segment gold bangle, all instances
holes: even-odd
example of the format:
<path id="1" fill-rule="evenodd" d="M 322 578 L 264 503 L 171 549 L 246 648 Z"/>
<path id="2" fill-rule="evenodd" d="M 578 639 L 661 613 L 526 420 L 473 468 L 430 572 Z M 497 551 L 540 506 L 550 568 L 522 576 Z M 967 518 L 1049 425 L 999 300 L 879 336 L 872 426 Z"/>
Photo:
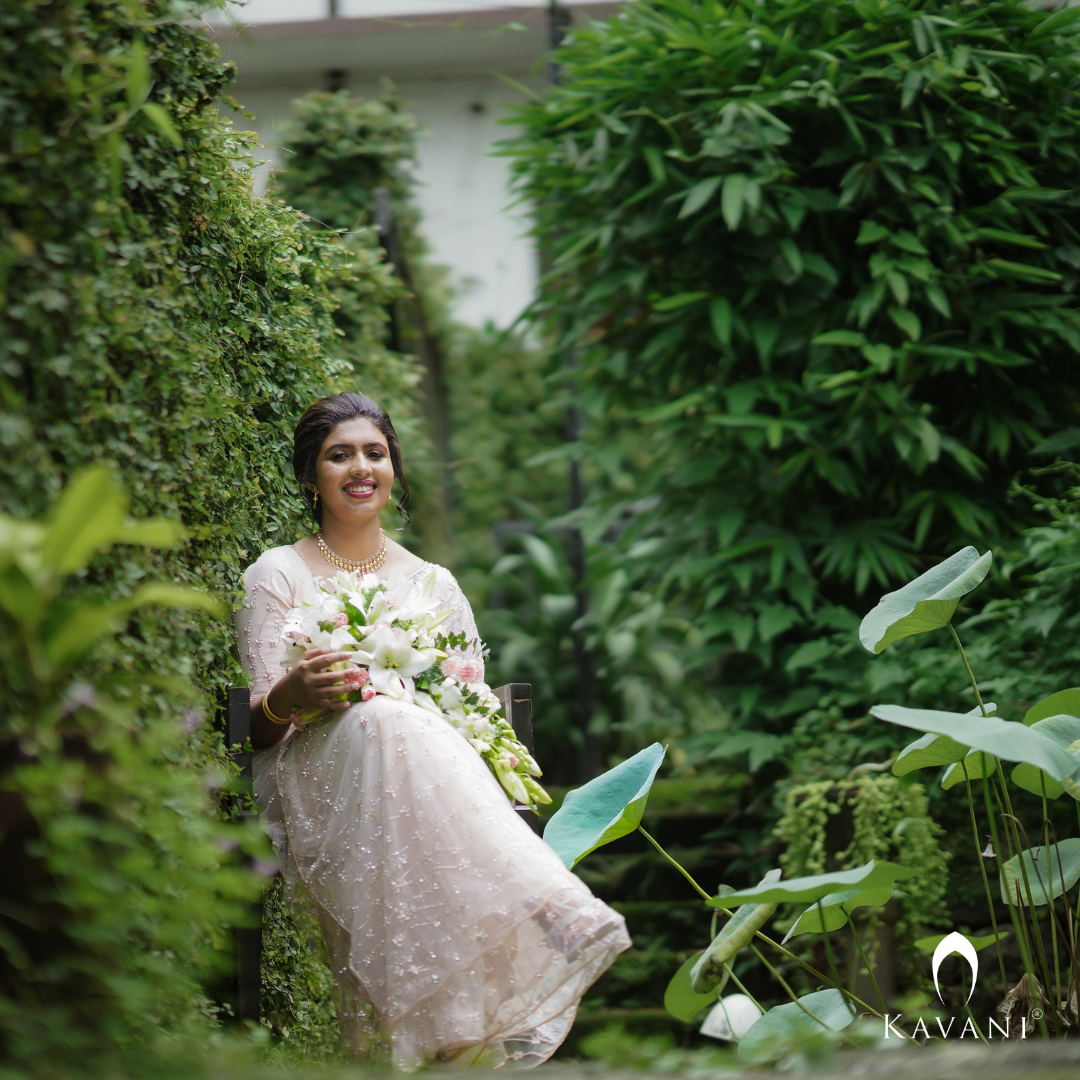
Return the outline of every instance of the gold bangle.
<path id="1" fill-rule="evenodd" d="M 269 690 L 262 700 L 262 710 L 267 719 L 273 723 L 279 725 L 287 725 L 291 724 L 291 720 L 277 717 L 270 709 L 268 704 L 269 694 Z"/>

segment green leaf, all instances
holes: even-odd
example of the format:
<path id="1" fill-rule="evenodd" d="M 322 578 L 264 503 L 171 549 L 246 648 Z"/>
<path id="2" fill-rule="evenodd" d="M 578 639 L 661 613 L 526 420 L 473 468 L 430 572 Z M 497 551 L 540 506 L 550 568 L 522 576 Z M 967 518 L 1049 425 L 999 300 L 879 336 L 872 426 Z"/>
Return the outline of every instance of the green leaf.
<path id="1" fill-rule="evenodd" d="M 706 292 L 699 291 L 697 292 L 685 292 L 666 297 L 652 304 L 653 311 L 664 312 L 678 309 L 690 305 L 710 295 Z"/>
<path id="2" fill-rule="evenodd" d="M 1050 246 L 1029 236 L 993 228 L 980 228 L 975 231 L 975 237 L 983 239 L 992 240 L 1016 246 L 1033 249 L 1046 249 Z"/>
<path id="3" fill-rule="evenodd" d="M 1033 41 L 1044 36 L 1061 31 L 1066 28 L 1080 16 L 1080 10 L 1068 6 L 1056 11 L 1044 19 L 1033 28 L 1029 36 Z"/>
<path id="4" fill-rule="evenodd" d="M 90 466 L 80 471 L 66 487 L 50 515 L 49 526 L 41 551 L 42 562 L 62 575 L 84 568 L 96 553 L 112 546 L 124 528 L 127 499 L 111 470 L 101 466 Z"/>
<path id="5" fill-rule="evenodd" d="M 870 885 L 857 887 L 828 894 L 821 901 L 810 906 L 804 911 L 785 936 L 782 943 L 786 943 L 792 937 L 807 933 L 831 932 L 841 928 L 848 922 L 849 915 L 858 907 L 866 906 L 875 907 L 884 906 L 892 897 L 895 885 L 889 880 L 883 880 Z"/>
<path id="6" fill-rule="evenodd" d="M 856 240 L 856 245 L 863 245 L 880 242 L 889 236 L 889 230 L 879 223 L 868 220 L 864 220 L 861 224 L 859 233 Z"/>
<path id="7" fill-rule="evenodd" d="M 228 619 L 228 609 L 220 600 L 206 593 L 182 586 L 165 583 L 151 583 L 138 588 L 130 597 L 108 604 L 80 604 L 66 610 L 44 636 L 45 655 L 48 662 L 56 668 L 68 665 L 90 650 L 105 635 L 115 632 L 134 610 L 148 606 L 159 606 L 168 608 L 204 611 L 219 619 Z"/>
<path id="8" fill-rule="evenodd" d="M 915 873 L 913 869 L 889 862 L 872 860 L 863 866 L 848 870 L 771 882 L 766 881 L 754 887 L 712 898 L 707 902 L 711 906 L 725 909 L 752 903 L 765 903 L 814 902 L 836 892 L 845 891 L 857 886 L 861 889 L 877 888 L 887 883 L 891 886 L 894 881 L 909 878 Z"/>
<path id="9" fill-rule="evenodd" d="M 1000 275 L 1038 283 L 1056 283 L 1062 280 L 1061 274 L 1028 264 L 994 258 L 986 260 L 983 265 L 991 267 Z"/>
<path id="10" fill-rule="evenodd" d="M 1010 777 L 1017 786 L 1038 796 L 1045 794 L 1049 799 L 1057 799 L 1069 788 L 1071 794 L 1080 790 L 1074 782 L 1067 780 L 1063 785 L 1044 772 L 1027 763 L 1020 763 L 1014 769 Z M 1042 719 L 1029 726 L 1031 730 L 1045 736 L 1075 756 L 1076 747 L 1080 747 L 1080 720 L 1077 716 L 1063 714 Z M 1076 763 L 1080 768 L 1080 759 Z"/>
<path id="11" fill-rule="evenodd" d="M 13 564 L 7 566 L 0 574 L 0 606 L 17 622 L 33 625 L 40 623 L 47 613 L 46 601 L 47 597 L 42 595 L 22 567 Z"/>
<path id="12" fill-rule="evenodd" d="M 629 759 L 581 787 L 567 794 L 560 809 L 549 820 L 544 832 L 544 839 L 556 852 L 569 869 L 586 855 L 597 848 L 634 831 L 640 823 L 651 786 L 665 754 L 665 749 L 658 743 L 654 743 Z"/>
<path id="13" fill-rule="evenodd" d="M 164 108 L 157 104 L 148 102 L 141 105 L 141 110 L 154 124 L 165 138 L 177 149 L 183 149 L 183 141 L 171 118 Z"/>
<path id="14" fill-rule="evenodd" d="M 187 534 L 182 524 L 178 521 L 162 517 L 156 517 L 136 521 L 128 520 L 124 522 L 115 542 L 159 548 L 170 548 L 178 546 L 185 538 Z"/>
<path id="15" fill-rule="evenodd" d="M 960 761 L 967 752 L 967 748 L 946 737 L 931 733 L 923 736 L 903 749 L 892 766 L 893 775 L 901 776 L 922 768 L 943 766 Z"/>
<path id="16" fill-rule="evenodd" d="M 894 355 L 893 349 L 887 344 L 878 343 L 864 346 L 862 350 L 862 355 L 883 372 L 889 372 Z"/>
<path id="17" fill-rule="evenodd" d="M 904 308 L 896 307 L 889 307 L 888 313 L 894 324 L 906 334 L 913 341 L 919 340 L 921 336 L 921 322 L 915 313 Z"/>
<path id="18" fill-rule="evenodd" d="M 933 710 L 911 709 L 894 705 L 877 705 L 870 710 L 872 715 L 881 720 L 917 730 L 946 735 L 963 745 L 1014 762 L 1023 761 L 1044 769 L 1057 780 L 1069 779 L 1077 769 L 1077 761 L 1051 739 L 1020 723 Z"/>
<path id="19" fill-rule="evenodd" d="M 890 239 L 892 244 L 901 249 L 917 255 L 926 255 L 930 253 L 912 232 L 905 230 L 901 230 L 891 235 Z"/>
<path id="20" fill-rule="evenodd" d="M 724 179 L 722 176 L 711 176 L 694 185 L 689 191 L 678 214 L 679 220 L 688 217 L 695 213 L 709 202 Z"/>
<path id="21" fill-rule="evenodd" d="M 988 550 L 981 558 L 974 547 L 966 547 L 901 588 L 882 597 L 878 604 L 862 620 L 859 633 L 861 643 L 870 652 L 878 654 L 891 644 L 901 638 L 931 631 L 948 625 L 960 599 L 979 585 L 989 571 L 993 554 Z"/>
<path id="22" fill-rule="evenodd" d="M 962 782 L 969 782 L 993 775 L 998 766 L 998 758 L 978 750 L 970 750 L 963 758 L 961 763 L 951 765 L 943 774 L 941 780 L 941 786 L 944 790 L 948 790 Z"/>
<path id="23" fill-rule="evenodd" d="M 739 1043 L 738 1056 L 752 1064 L 759 1064 L 787 1056 L 804 1044 L 830 1032 L 839 1032 L 851 1024 L 856 1015 L 839 990 L 831 988 L 802 996 L 798 1003 L 792 1002 L 772 1008 L 748 1030 Z"/>
<path id="24" fill-rule="evenodd" d="M 793 240 L 785 238 L 780 241 L 778 246 L 785 260 L 793 273 L 797 275 L 801 274 L 804 269 L 804 265 L 801 252 L 798 246 Z"/>
<path id="25" fill-rule="evenodd" d="M 901 272 L 890 270 L 885 273 L 885 278 L 898 304 L 906 305 L 910 297 L 910 292 L 906 277 Z M 895 309 L 891 309 L 890 313 L 897 325 L 901 325 L 896 316 L 892 314 Z"/>
<path id="26" fill-rule="evenodd" d="M 691 972 L 691 982 L 696 993 L 705 993 L 724 984 L 727 978 L 728 967 L 740 950 L 746 946 L 776 910 L 776 903 L 749 903 L 744 905 L 730 918 L 698 960 Z M 781 873 L 780 869 L 772 869 L 764 877 L 758 887 L 768 886 L 779 880 Z M 734 892 L 725 892 L 715 900 L 725 900 Z"/>
<path id="27" fill-rule="evenodd" d="M 142 607 L 153 606 L 185 610 L 202 611 L 218 619 L 227 620 L 229 616 L 229 609 L 220 599 L 207 593 L 187 587 L 168 583 L 150 583 L 135 590 L 131 597 L 122 602 L 129 612 Z"/>
<path id="28" fill-rule="evenodd" d="M 117 58 L 118 63 L 127 68 L 127 77 L 125 81 L 125 97 L 129 109 L 134 110 L 144 101 L 151 88 L 149 65 L 147 59 L 145 45 L 141 39 L 136 39 L 128 53 Z"/>
<path id="29" fill-rule="evenodd" d="M 691 1022 L 699 1012 L 717 999 L 727 981 L 727 972 L 724 979 L 707 992 L 700 994 L 694 991 L 690 971 L 704 954 L 703 950 L 695 954 L 682 964 L 667 986 L 664 996 L 664 1008 L 673 1016 L 686 1023 Z"/>
<path id="30" fill-rule="evenodd" d="M 860 347 L 866 345 L 866 338 L 864 334 L 858 332 L 845 330 L 835 330 L 818 335 L 811 340 L 811 346 L 843 346 Z"/>
<path id="31" fill-rule="evenodd" d="M 111 635 L 122 625 L 127 612 L 122 604 L 79 604 L 63 610 L 62 617 L 51 631 L 44 635 L 44 651 L 47 662 L 55 669 L 68 665 L 83 655 L 104 638 Z"/>
<path id="32" fill-rule="evenodd" d="M 661 152 L 657 146 L 645 146 L 643 152 L 648 168 L 655 184 L 664 184 L 666 177 L 666 171 L 665 166 Z"/>
<path id="33" fill-rule="evenodd" d="M 935 282 L 927 286 L 925 291 L 927 298 L 931 304 L 940 314 L 946 318 L 951 318 L 951 306 L 945 293 L 939 284 Z"/>
<path id="34" fill-rule="evenodd" d="M 1059 715 L 1080 716 L 1080 688 L 1070 688 L 1055 693 L 1035 704 L 1024 714 L 1023 723 L 1029 726 L 1049 717 Z"/>
<path id="35" fill-rule="evenodd" d="M 730 347 L 731 339 L 733 323 L 733 313 L 729 301 L 725 298 L 719 298 L 711 302 L 709 310 L 712 327 L 718 339 L 724 347 Z"/>
<path id="36" fill-rule="evenodd" d="M 893 775 L 901 776 L 922 768 L 943 766 L 961 761 L 968 752 L 966 747 L 945 736 L 930 733 L 923 736 L 903 749 L 897 757 L 892 767 Z M 992 703 L 985 703 L 986 715 L 991 716 L 996 715 L 996 705 Z M 977 708 L 969 711 L 968 715 L 981 715 L 981 711 Z"/>
<path id="37" fill-rule="evenodd" d="M 1007 931 L 995 933 L 980 937 L 973 937 L 966 935 L 962 935 L 977 952 L 982 950 L 1009 936 Z M 928 955 L 932 955 L 935 949 L 947 935 L 942 934 L 919 939 L 914 942 L 914 946 L 921 952 Z"/>
<path id="38" fill-rule="evenodd" d="M 721 201 L 722 214 L 730 231 L 736 230 L 741 220 L 745 201 L 750 181 L 744 173 L 732 173 L 724 177 Z"/>
<path id="39" fill-rule="evenodd" d="M 1016 903 L 1018 892 L 1021 903 L 1040 906 L 1070 890 L 1080 878 L 1080 838 L 1068 838 L 1050 846 L 1049 861 L 1046 847 L 1034 847 L 1010 859 L 1001 867 L 1001 894 L 1004 903 Z M 1024 882 L 1025 871 L 1027 876 L 1027 887 Z M 1023 872 L 1020 863 L 1021 856 L 1023 860 Z M 1064 878 L 1064 891 L 1061 885 Z"/>

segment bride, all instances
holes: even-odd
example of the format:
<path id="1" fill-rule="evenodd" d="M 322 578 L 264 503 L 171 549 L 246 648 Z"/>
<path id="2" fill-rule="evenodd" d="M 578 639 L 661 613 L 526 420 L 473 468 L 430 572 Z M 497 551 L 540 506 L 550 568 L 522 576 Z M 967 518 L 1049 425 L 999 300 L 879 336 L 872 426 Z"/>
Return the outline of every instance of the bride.
<path id="1" fill-rule="evenodd" d="M 237 640 L 252 692 L 252 733 L 256 796 L 281 859 L 291 900 L 315 916 L 325 939 L 334 976 L 342 1035 L 356 1054 L 386 1049 L 395 1065 L 409 1070 L 431 1062 L 529 1066 L 545 1061 L 566 1037 L 583 993 L 630 943 L 622 917 L 595 898 L 520 818 L 478 754 L 445 720 L 414 705 L 381 695 L 357 704 L 339 701 L 341 673 L 327 669 L 350 654 L 312 649 L 290 669 L 282 665 L 281 629 L 289 609 L 318 600 L 317 580 L 355 570 L 401 579 L 435 571 L 439 608 L 452 610 L 446 630 L 465 633 L 468 657 L 483 662 L 470 606 L 450 572 L 420 560 L 380 531 L 379 519 L 396 478 L 403 492 L 397 508 L 404 518 L 409 496 L 397 436 L 388 415 L 366 396 L 345 392 L 311 404 L 295 428 L 293 469 L 320 529 L 294 545 L 269 549 L 245 572 L 246 601 L 238 616 Z M 288 718 L 311 707 L 326 710 L 326 717 L 303 728 Z"/>

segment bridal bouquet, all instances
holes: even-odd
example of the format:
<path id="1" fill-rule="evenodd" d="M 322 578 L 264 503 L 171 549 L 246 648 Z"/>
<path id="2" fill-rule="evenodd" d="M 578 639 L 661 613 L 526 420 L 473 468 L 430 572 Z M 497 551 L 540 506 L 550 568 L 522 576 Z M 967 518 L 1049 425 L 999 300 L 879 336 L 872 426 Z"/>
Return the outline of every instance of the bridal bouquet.
<path id="1" fill-rule="evenodd" d="M 293 609 L 286 618 L 281 634 L 290 664 L 315 647 L 353 653 L 353 657 L 330 667 L 343 672 L 341 700 L 366 701 L 379 694 L 413 703 L 447 720 L 480 754 L 511 799 L 531 807 L 552 801 L 535 779 L 542 772 L 501 713 L 502 704 L 481 679 L 480 663 L 452 654 L 466 645 L 465 635 L 438 632 L 451 611 L 438 609 L 434 597 L 435 571 L 416 581 L 403 579 L 384 582 L 375 575 L 339 574 L 320 585 L 322 602 Z M 291 717 L 300 726 L 325 715 L 321 710 L 307 710 Z"/>

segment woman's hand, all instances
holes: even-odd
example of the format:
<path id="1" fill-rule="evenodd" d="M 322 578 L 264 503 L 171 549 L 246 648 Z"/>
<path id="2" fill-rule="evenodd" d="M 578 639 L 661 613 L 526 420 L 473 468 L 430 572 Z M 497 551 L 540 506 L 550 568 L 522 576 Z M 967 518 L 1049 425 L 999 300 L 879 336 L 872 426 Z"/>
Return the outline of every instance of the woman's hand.
<path id="1" fill-rule="evenodd" d="M 354 653 L 313 648 L 270 690 L 268 704 L 271 710 L 276 716 L 287 717 L 295 710 L 318 709 L 328 711 L 349 709 L 353 702 L 336 700 L 350 687 L 343 685 L 351 672 L 347 670 L 329 671 L 331 665 L 354 658 Z"/>

